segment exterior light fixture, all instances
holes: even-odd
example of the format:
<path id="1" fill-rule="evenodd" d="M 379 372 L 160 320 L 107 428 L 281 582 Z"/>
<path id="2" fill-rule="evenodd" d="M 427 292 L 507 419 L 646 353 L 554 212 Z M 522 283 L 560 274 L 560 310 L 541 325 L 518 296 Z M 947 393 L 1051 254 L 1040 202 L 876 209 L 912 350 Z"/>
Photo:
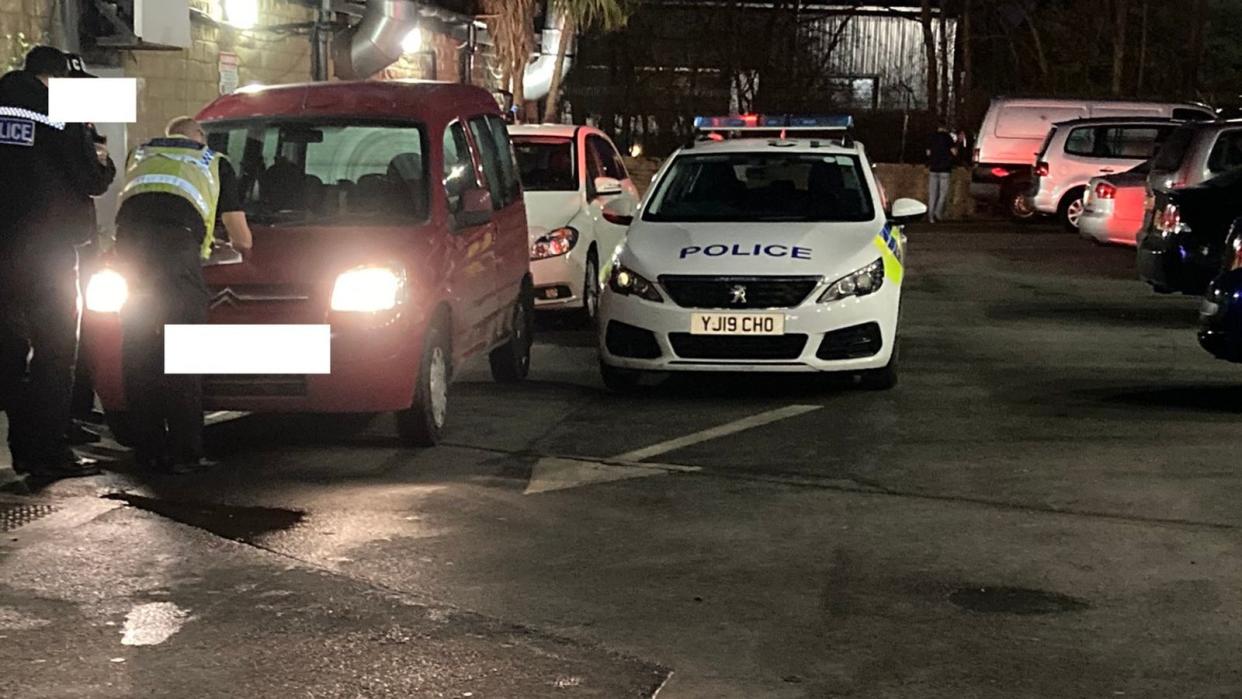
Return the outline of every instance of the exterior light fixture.
<path id="1" fill-rule="evenodd" d="M 250 29 L 258 23 L 259 15 L 259 0 L 223 0 L 223 6 L 224 16 L 227 23 L 239 29 Z"/>
<path id="2" fill-rule="evenodd" d="M 423 47 L 423 38 L 421 28 L 415 26 L 404 38 L 401 45 L 403 53 L 407 55 L 417 53 L 421 51 Z"/>

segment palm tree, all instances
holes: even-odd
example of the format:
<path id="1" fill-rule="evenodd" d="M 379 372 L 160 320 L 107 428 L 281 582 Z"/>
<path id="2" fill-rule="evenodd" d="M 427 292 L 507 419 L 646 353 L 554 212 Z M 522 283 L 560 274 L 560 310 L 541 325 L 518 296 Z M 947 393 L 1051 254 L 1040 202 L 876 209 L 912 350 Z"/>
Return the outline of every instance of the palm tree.
<path id="1" fill-rule="evenodd" d="M 483 0 L 484 19 L 495 46 L 497 56 L 501 63 L 503 82 L 513 95 L 514 105 L 524 112 L 523 76 L 533 48 L 532 29 L 537 5 L 536 0 Z"/>
<path id="2" fill-rule="evenodd" d="M 639 0 L 552 0 L 548 9 L 561 17 L 558 50 L 545 108 L 545 121 L 555 121 L 559 115 L 559 101 L 565 60 L 569 44 L 577 32 L 595 28 L 605 31 L 613 31 L 624 27 L 637 8 Z"/>

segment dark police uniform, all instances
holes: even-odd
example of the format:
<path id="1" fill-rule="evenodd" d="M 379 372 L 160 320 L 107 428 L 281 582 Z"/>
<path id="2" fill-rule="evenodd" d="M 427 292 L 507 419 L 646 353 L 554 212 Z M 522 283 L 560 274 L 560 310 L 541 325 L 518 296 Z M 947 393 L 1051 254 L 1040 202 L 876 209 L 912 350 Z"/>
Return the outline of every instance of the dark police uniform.
<path id="1" fill-rule="evenodd" d="M 243 211 L 235 171 L 224 157 L 189 139 L 165 138 L 147 143 L 132 156 L 117 218 L 117 251 L 130 284 L 130 296 L 122 310 L 122 370 L 138 462 L 145 467 L 166 469 L 197 464 L 203 456 L 202 432 L 203 426 L 201 380 L 198 376 L 164 374 L 164 325 L 169 324 L 201 324 L 207 321 L 209 294 L 201 270 L 202 261 L 210 249 L 215 214 Z M 209 179 L 219 188 L 215 202 L 201 202 L 208 192 L 173 174 L 144 175 L 137 171 L 135 160 L 145 151 L 157 152 L 163 150 L 172 158 L 198 160 L 184 165 L 191 170 L 214 163 Z M 163 183 L 180 180 L 181 190 L 165 185 L 166 191 L 140 191 L 144 177 Z M 212 208 L 210 226 L 203 215 Z M 211 206 L 195 208 L 194 200 Z"/>
<path id="2" fill-rule="evenodd" d="M 64 439 L 69 416 L 78 326 L 75 246 L 88 240 L 96 230 L 92 197 L 104 194 L 116 173 L 110 161 L 100 164 L 88 125 L 56 123 L 47 117 L 48 89 L 33 72 L 13 71 L 0 78 L 0 399 L 9 417 L 9 442 L 15 470 L 44 475 L 75 475 L 75 457 Z"/>

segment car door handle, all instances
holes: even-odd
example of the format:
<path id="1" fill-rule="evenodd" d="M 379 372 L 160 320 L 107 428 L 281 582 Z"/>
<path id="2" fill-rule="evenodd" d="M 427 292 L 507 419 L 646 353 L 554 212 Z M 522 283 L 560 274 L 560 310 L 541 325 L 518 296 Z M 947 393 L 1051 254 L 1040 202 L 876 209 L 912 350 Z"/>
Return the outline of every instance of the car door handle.
<path id="1" fill-rule="evenodd" d="M 1110 174 L 1115 172 L 1115 170 L 1113 169 L 1102 169 L 1099 171 L 1103 174 Z"/>

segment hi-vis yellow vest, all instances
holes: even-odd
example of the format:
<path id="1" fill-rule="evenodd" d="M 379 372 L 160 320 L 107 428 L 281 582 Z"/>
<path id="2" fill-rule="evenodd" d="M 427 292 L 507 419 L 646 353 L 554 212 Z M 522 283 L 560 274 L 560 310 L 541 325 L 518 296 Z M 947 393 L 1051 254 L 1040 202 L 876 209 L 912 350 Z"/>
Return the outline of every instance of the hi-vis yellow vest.
<path id="1" fill-rule="evenodd" d="M 140 147 L 131 155 L 126 169 L 125 182 L 119 201 L 122 205 L 127 199 L 141 194 L 156 193 L 173 194 L 190 202 L 203 219 L 206 232 L 201 253 L 204 259 L 209 258 L 214 240 L 214 230 L 220 190 L 219 161 L 221 156 L 209 148 L 147 145 Z"/>

